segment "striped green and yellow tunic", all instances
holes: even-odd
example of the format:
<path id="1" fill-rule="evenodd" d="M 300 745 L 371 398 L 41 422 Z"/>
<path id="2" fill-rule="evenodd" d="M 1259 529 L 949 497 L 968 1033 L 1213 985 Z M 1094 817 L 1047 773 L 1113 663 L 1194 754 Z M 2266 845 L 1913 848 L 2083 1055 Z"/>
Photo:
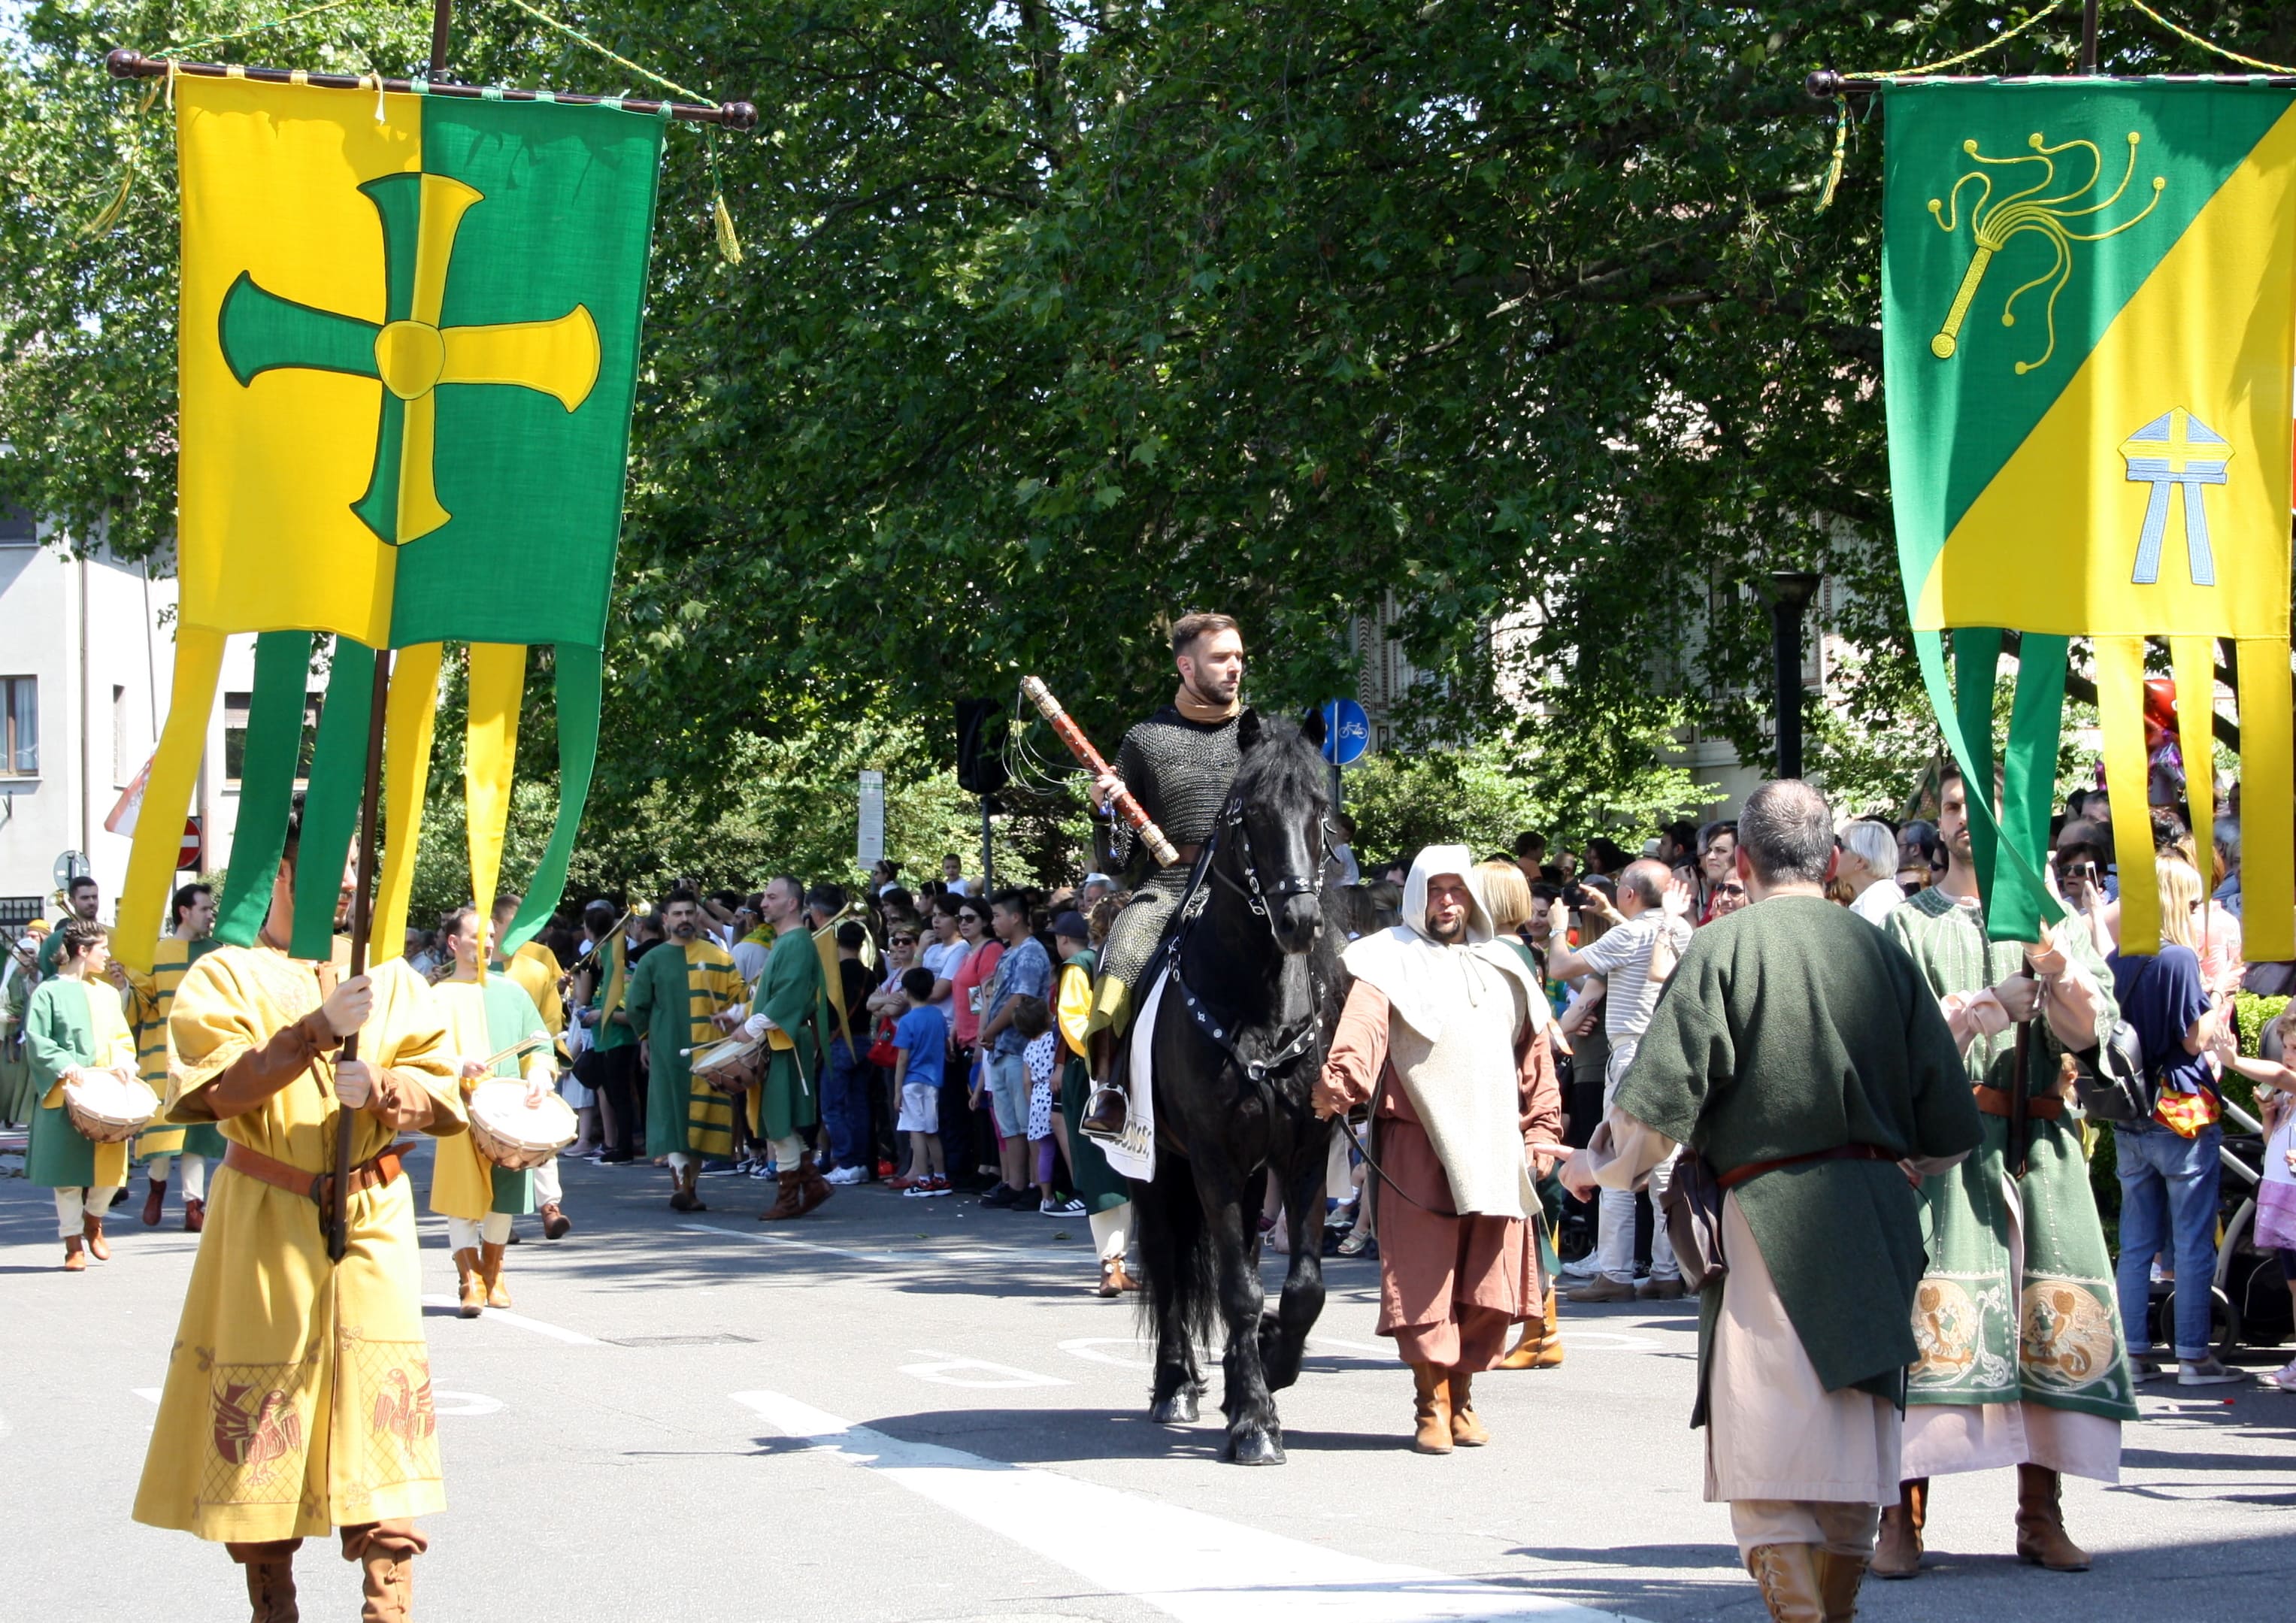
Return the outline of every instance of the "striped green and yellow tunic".
<path id="1" fill-rule="evenodd" d="M 128 982 L 127 1012 L 136 1039 L 139 1075 L 161 1100 L 168 1098 L 173 1054 L 168 1035 L 168 1018 L 178 987 L 190 965 L 219 943 L 210 937 L 188 941 L 171 934 L 160 938 L 149 973 L 126 970 Z M 187 1153 L 219 1160 L 226 1147 L 223 1135 L 212 1123 L 177 1125 L 157 1119 L 134 1140 L 134 1159 L 138 1162 Z"/>
<path id="2" fill-rule="evenodd" d="M 747 988 L 726 951 L 714 942 L 697 939 L 682 946 L 668 941 L 644 954 L 630 972 L 624 1004 L 633 1032 L 649 1045 L 649 1063 L 646 1152 L 650 1157 L 676 1152 L 725 1156 L 733 1152 L 733 1100 L 693 1078 L 688 1056 L 680 1051 L 715 1041 L 723 1034 L 710 1022 L 713 1016 L 742 1002 Z"/>

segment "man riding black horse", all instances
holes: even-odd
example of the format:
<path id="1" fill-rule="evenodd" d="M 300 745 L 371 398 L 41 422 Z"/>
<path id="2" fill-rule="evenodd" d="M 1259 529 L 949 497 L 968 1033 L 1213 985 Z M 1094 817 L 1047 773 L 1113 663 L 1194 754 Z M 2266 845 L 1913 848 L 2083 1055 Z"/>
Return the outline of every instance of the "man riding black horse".
<path id="1" fill-rule="evenodd" d="M 1142 976 L 1179 905 L 1201 848 L 1209 840 L 1229 796 L 1238 761 L 1237 725 L 1245 709 L 1239 699 L 1245 652 L 1235 619 L 1224 614 L 1195 611 L 1174 625 L 1170 641 L 1181 683 L 1173 701 L 1129 730 L 1122 741 L 1114 771 L 1097 779 L 1091 791 L 1097 808 L 1120 786 L 1129 790 L 1177 848 L 1177 860 L 1144 876 L 1108 933 L 1087 1029 L 1094 1089 L 1078 1126 L 1095 1138 L 1119 1140 L 1133 1111 L 1126 1090 L 1111 1085 L 1117 1040 L 1128 1026 Z"/>

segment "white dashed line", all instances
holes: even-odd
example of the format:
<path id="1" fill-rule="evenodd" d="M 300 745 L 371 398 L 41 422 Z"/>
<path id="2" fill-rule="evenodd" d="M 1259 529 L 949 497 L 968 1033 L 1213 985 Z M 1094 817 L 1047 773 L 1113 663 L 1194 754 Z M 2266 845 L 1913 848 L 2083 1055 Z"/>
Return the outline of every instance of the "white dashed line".
<path id="1" fill-rule="evenodd" d="M 1183 1623 L 1462 1623 L 1535 1618 L 1544 1623 L 1634 1623 L 1628 1619 L 1508 1586 L 1453 1578 L 1432 1570 L 1371 1561 L 1053 1471 L 1008 1463 L 937 1445 L 906 1442 L 823 1413 L 780 1393 L 746 1390 L 731 1397 L 782 1431 L 877 1474 L 1112 1593 L 1134 1597 Z"/>

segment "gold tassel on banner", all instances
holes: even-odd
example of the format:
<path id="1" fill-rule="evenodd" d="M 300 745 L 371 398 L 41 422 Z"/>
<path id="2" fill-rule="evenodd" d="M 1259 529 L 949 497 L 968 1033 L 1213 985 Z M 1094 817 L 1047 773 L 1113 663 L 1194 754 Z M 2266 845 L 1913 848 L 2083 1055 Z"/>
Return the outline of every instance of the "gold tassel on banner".
<path id="1" fill-rule="evenodd" d="M 713 203 L 718 246 L 722 258 L 727 264 L 737 265 L 742 263 L 742 253 L 735 234 L 734 222 L 721 191 L 714 195 Z"/>

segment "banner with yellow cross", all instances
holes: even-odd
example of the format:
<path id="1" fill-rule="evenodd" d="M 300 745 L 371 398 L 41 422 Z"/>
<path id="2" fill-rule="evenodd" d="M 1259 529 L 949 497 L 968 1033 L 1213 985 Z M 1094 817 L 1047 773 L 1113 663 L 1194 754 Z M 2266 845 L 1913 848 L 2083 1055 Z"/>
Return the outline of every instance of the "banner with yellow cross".
<path id="1" fill-rule="evenodd" d="M 2284 83 L 2064 80 L 1887 86 L 1883 277 L 1885 374 L 1892 489 L 1901 573 L 1921 667 L 1948 744 L 1967 776 L 1975 854 L 1995 939 L 2029 940 L 2060 912 L 2044 881 L 2070 640 L 2087 637 L 2095 676 L 2120 891 L 2120 949 L 2154 953 L 2160 934 L 2143 711 L 2147 639 L 2163 642 L 2176 678 L 2189 811 L 2205 879 L 2214 812 L 2211 776 L 2218 639 L 2237 650 L 2246 956 L 2253 961 L 2296 958 L 2296 791 L 2292 791 L 2291 675 L 2292 374 L 2296 374 L 2296 97 Z M 1996 785 L 1993 708 L 1998 660 L 2008 631 L 2020 633 L 2019 677 Z"/>
<path id="2" fill-rule="evenodd" d="M 122 952 L 155 939 L 183 807 L 191 794 L 227 634 L 259 633 L 233 862 L 216 933 L 244 944 L 261 928 L 299 776 L 308 779 L 298 865 L 296 953 L 324 956 L 364 780 L 375 651 L 396 648 L 385 732 L 384 864 L 371 943 L 378 961 L 400 950 L 429 764 L 442 643 L 469 644 L 468 810 L 473 892 L 483 911 L 496 886 L 529 648 L 547 648 L 555 684 L 562 784 L 557 826 L 504 951 L 538 930 L 559 896 L 594 758 L 603 638 L 618 535 L 664 120 L 613 106 L 345 90 L 185 77 L 175 85 L 182 202 L 177 666 L 169 718 L 152 767 L 122 907 Z M 336 639 L 317 735 L 306 750 L 305 693 L 315 635 Z"/>

